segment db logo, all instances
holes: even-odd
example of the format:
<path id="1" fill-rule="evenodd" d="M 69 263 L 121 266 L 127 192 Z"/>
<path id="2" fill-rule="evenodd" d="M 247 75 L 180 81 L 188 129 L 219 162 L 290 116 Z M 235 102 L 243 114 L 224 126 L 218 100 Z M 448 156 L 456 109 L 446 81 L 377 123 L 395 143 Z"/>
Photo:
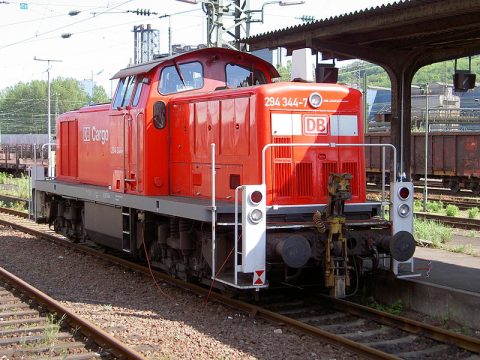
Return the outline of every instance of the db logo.
<path id="1" fill-rule="evenodd" d="M 326 134 L 328 133 L 328 117 L 326 116 L 306 116 L 304 117 L 303 126 L 303 131 L 305 135 L 309 135 Z"/>
<path id="2" fill-rule="evenodd" d="M 83 127 L 83 141 L 86 142 L 90 141 L 91 140 L 90 135 L 90 127 Z"/>

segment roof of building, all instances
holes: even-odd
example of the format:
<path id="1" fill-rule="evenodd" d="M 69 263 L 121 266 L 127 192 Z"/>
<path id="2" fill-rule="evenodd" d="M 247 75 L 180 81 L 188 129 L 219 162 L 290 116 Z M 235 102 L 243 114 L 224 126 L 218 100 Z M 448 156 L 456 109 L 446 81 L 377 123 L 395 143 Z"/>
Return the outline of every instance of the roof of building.
<path id="1" fill-rule="evenodd" d="M 311 48 L 320 50 L 324 58 L 337 58 L 341 59 L 358 58 L 373 62 L 380 57 L 395 57 L 395 53 L 408 53 L 417 52 L 428 53 L 432 62 L 465 56 L 480 52 L 480 0 L 411 0 L 397 2 L 303 24 L 260 34 L 241 40 L 242 43 L 249 44 L 251 49 L 285 47 L 289 52 L 301 48 Z"/>

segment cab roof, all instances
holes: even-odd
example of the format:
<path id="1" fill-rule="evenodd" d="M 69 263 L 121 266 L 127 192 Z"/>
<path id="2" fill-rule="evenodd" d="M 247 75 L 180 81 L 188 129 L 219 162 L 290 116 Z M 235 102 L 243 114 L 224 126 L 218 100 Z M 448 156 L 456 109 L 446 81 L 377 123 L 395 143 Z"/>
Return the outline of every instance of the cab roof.
<path id="1" fill-rule="evenodd" d="M 270 63 L 249 53 L 239 51 L 225 48 L 205 48 L 158 59 L 152 61 L 131 66 L 118 71 L 111 79 L 123 78 L 128 76 L 148 73 L 157 66 L 168 61 L 175 59 L 175 61 L 180 61 L 187 57 L 189 59 L 197 57 L 199 58 L 207 56 L 221 56 L 234 58 L 236 57 L 241 60 L 264 65 L 268 70 L 270 77 L 275 78 L 280 76 L 275 67 Z"/>

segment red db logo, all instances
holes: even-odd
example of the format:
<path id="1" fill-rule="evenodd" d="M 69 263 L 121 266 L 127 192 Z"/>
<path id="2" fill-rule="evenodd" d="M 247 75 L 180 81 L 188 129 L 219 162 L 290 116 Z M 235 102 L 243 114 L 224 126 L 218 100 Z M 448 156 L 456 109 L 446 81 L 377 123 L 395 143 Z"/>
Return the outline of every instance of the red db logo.
<path id="1" fill-rule="evenodd" d="M 310 135 L 327 134 L 328 132 L 328 120 L 327 116 L 306 116 L 304 117 L 303 126 L 303 131 L 305 135 Z"/>

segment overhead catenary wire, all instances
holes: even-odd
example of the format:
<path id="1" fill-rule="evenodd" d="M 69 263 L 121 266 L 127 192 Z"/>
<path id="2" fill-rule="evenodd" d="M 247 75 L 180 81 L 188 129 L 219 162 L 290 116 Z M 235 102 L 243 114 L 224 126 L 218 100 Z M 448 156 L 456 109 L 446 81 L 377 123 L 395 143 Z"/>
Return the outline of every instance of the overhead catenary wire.
<path id="1" fill-rule="evenodd" d="M 98 15 L 86 17 L 88 18 L 78 20 L 66 25 L 61 26 L 44 32 L 39 34 L 35 34 L 35 35 L 6 45 L 0 46 L 0 50 L 13 46 L 21 44 L 33 39 L 38 38 L 41 36 L 49 34 L 53 32 L 67 28 L 74 25 L 94 19 L 94 18 L 107 13 L 112 10 L 124 5 L 133 1 L 134 0 L 127 0 L 104 11 L 97 14 Z"/>

